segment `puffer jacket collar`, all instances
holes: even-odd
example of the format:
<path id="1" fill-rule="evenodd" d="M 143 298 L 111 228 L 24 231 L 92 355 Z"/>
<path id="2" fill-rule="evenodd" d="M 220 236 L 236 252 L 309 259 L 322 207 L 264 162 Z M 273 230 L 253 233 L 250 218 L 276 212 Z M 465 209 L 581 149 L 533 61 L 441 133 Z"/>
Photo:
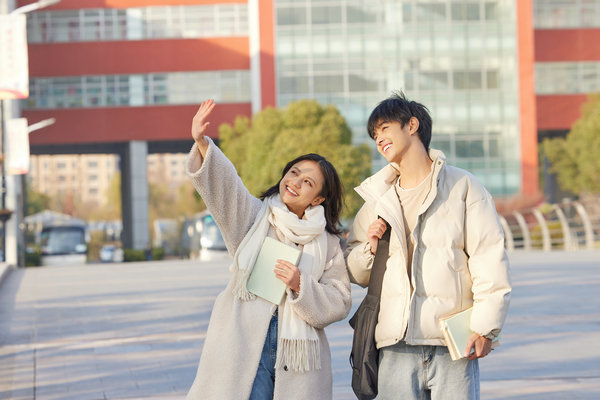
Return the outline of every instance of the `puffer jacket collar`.
<path id="1" fill-rule="evenodd" d="M 401 249 L 406 248 L 405 243 L 404 222 L 403 224 L 402 212 L 394 186 L 399 177 L 399 169 L 392 162 L 373 175 L 362 182 L 355 190 L 375 212 L 389 223 L 402 245 Z M 429 207 L 437 195 L 439 181 L 445 164 L 445 155 L 440 150 L 430 149 L 429 156 L 433 161 L 433 185 L 423 204 L 419 210 L 419 215 L 423 214 Z"/>

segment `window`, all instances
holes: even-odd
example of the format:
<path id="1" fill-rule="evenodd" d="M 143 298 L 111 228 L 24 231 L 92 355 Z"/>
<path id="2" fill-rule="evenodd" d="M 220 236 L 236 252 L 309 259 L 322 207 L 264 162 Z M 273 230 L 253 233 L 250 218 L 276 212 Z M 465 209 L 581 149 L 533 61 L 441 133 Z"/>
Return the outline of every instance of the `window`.
<path id="1" fill-rule="evenodd" d="M 249 70 L 235 70 L 231 71 L 178 72 L 162 74 L 95 76 L 42 78 L 30 78 L 30 98 L 22 103 L 24 108 L 34 109 L 39 108 L 67 108 L 117 106 L 132 105 L 139 106 L 157 104 L 197 104 L 205 98 L 213 98 L 217 101 L 238 102 L 250 102 Z"/>
<path id="2" fill-rule="evenodd" d="M 326 24 L 341 23 L 342 10 L 340 6 L 313 6 L 312 10 L 312 24 Z"/>
<path id="3" fill-rule="evenodd" d="M 430 22 L 431 21 L 446 21 L 446 3 L 430 3 L 422 4 L 416 3 L 417 11 L 417 20 Z"/>
<path id="4" fill-rule="evenodd" d="M 498 71 L 487 71 L 486 74 L 486 87 L 489 89 L 498 89 L 499 87 L 499 81 L 498 75 L 499 75 Z"/>
<path id="5" fill-rule="evenodd" d="M 378 91 L 378 81 L 375 79 L 370 79 L 360 76 L 353 74 L 349 76 L 349 88 L 350 92 L 357 92 L 374 91 Z"/>
<path id="6" fill-rule="evenodd" d="M 343 92 L 344 89 L 343 84 L 343 77 L 339 75 L 335 76 L 314 76 L 314 93 L 328 93 Z"/>
<path id="7" fill-rule="evenodd" d="M 460 2 L 454 3 L 454 1 L 451 5 L 451 16 L 454 21 L 476 21 L 480 19 L 479 7 L 479 3 L 466 3 Z"/>
<path id="8" fill-rule="evenodd" d="M 480 71 L 454 71 L 453 74 L 454 84 L 454 88 L 460 90 L 466 90 L 481 89 L 482 87 L 481 79 L 482 75 Z"/>
<path id="9" fill-rule="evenodd" d="M 301 8 L 289 7 L 290 8 L 277 8 L 277 25 L 295 25 L 306 24 L 306 14 L 305 9 Z"/>
<path id="10" fill-rule="evenodd" d="M 470 136 L 464 137 L 464 136 L 456 140 L 455 145 L 456 157 L 461 158 L 480 158 L 484 157 L 484 143 L 483 139 L 477 138 L 473 138 Z"/>
<path id="11" fill-rule="evenodd" d="M 28 41 L 32 43 L 49 42 L 96 41 L 115 40 L 138 40 L 160 38 L 189 38 L 235 36 L 246 36 L 248 32 L 248 19 L 247 4 L 212 4 L 208 5 L 172 6 L 156 6 L 124 9 L 94 8 L 75 10 L 39 11 L 28 15 L 27 22 Z"/>
<path id="12" fill-rule="evenodd" d="M 371 10 L 367 10 L 362 8 L 357 7 L 348 5 L 346 9 L 346 19 L 348 23 L 373 23 L 377 21 L 377 17 L 375 13 Z"/>
<path id="13" fill-rule="evenodd" d="M 424 90 L 428 90 L 445 89 L 449 87 L 448 82 L 448 76 L 447 72 L 443 71 L 444 72 L 421 72 L 419 75 L 419 89 Z"/>

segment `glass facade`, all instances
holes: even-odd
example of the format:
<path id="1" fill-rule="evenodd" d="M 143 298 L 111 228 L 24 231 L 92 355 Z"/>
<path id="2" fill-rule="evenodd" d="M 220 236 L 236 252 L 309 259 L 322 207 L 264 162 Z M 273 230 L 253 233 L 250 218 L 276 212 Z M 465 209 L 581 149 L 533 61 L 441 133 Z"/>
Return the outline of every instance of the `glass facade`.
<path id="1" fill-rule="evenodd" d="M 42 11 L 29 14 L 27 20 L 28 43 L 130 40 L 221 37 L 234 36 L 248 36 L 248 17 L 247 4 L 218 4 L 216 5 L 182 6 L 170 6 L 118 9 L 107 8 L 58 11 Z"/>
<path id="2" fill-rule="evenodd" d="M 22 102 L 24 108 L 33 109 L 58 108 L 100 107 L 157 105 L 170 104 L 198 104 L 209 97 L 218 102 L 229 103 L 250 103 L 250 82 L 248 70 L 223 71 L 176 72 L 153 74 L 84 76 L 44 78 L 30 78 L 30 97 Z"/>
<path id="3" fill-rule="evenodd" d="M 600 92 L 600 62 L 596 61 L 594 62 L 550 62 L 536 63 L 535 68 L 535 76 L 536 94 L 541 95 L 586 94 L 584 93 Z"/>
<path id="4" fill-rule="evenodd" d="M 370 143 L 374 150 L 374 143 L 366 133 L 366 121 L 371 110 L 394 90 L 403 90 L 408 97 L 424 104 L 430 109 L 434 123 L 432 147 L 442 149 L 451 164 L 468 169 L 479 177 L 494 195 L 508 195 L 518 192 L 521 187 L 519 114 L 516 4 L 516 0 L 432 1 L 405 0 L 401 1 L 381 0 L 376 2 L 365 0 L 332 1 L 328 0 L 276 0 L 276 65 L 278 106 L 284 106 L 295 99 L 310 98 L 337 105 L 353 130 L 353 141 Z M 373 167 L 374 171 L 385 165 L 385 160 L 376 154 Z"/>
<path id="5" fill-rule="evenodd" d="M 534 0 L 534 27 L 537 29 L 558 29 L 573 28 L 600 27 L 600 0 Z"/>

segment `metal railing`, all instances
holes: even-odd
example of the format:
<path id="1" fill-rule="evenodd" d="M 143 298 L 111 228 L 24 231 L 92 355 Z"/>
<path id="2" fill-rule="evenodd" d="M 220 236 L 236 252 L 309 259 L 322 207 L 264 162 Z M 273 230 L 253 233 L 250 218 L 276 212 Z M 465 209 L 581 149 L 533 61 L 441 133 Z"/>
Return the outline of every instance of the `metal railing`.
<path id="1" fill-rule="evenodd" d="M 505 245 L 508 251 L 521 249 L 526 250 L 537 250 L 549 251 L 555 249 L 567 250 L 600 249 L 600 201 L 597 197 L 588 199 L 576 201 L 566 200 L 558 204 L 545 204 L 535 208 L 500 215 L 500 219 L 505 235 Z"/>

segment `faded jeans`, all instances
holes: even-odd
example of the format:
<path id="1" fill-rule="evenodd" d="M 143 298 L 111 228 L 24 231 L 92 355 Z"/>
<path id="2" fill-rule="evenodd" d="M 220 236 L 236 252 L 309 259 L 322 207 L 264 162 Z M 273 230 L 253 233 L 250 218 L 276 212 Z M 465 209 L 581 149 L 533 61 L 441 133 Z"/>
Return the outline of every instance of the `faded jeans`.
<path id="1" fill-rule="evenodd" d="M 277 335 L 278 319 L 277 310 L 271 319 L 267 334 L 261 355 L 257 372 L 253 385 L 249 400 L 272 400 L 274 392 L 275 370 L 277 347 Z"/>
<path id="2" fill-rule="evenodd" d="M 470 361 L 464 358 L 453 362 L 446 346 L 424 346 L 420 345 L 412 346 L 402 341 L 397 344 L 380 349 L 378 384 L 378 400 L 414 399 L 453 400 L 478 400 L 480 395 L 479 376 L 478 360 Z"/>

